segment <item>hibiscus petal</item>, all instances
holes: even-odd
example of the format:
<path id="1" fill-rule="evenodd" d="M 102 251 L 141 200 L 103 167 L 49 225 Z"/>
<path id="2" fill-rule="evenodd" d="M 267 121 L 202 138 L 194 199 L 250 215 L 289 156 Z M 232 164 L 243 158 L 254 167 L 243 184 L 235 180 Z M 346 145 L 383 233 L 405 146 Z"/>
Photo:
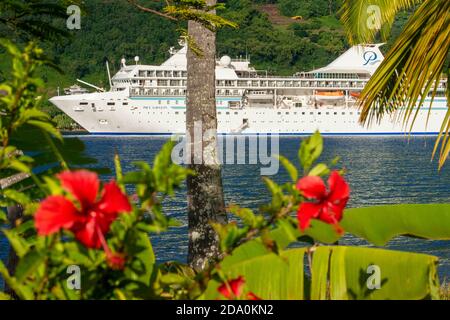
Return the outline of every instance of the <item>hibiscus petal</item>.
<path id="1" fill-rule="evenodd" d="M 349 198 L 350 194 L 350 188 L 346 181 L 343 178 L 337 171 L 333 171 L 330 176 L 328 180 L 328 182 L 330 190 L 328 198 L 328 201 L 334 202 L 336 201 L 345 200 Z"/>
<path id="2" fill-rule="evenodd" d="M 308 202 L 303 202 L 300 206 L 297 212 L 297 217 L 299 224 L 299 228 L 303 231 L 310 226 L 310 219 L 318 217 L 320 212 L 322 208 L 321 204 L 312 203 Z"/>
<path id="3" fill-rule="evenodd" d="M 85 170 L 79 170 L 77 171 L 66 171 L 58 175 L 59 178 L 64 189 L 71 193 L 80 203 L 84 210 L 91 206 L 95 202 L 99 188 L 100 183 L 98 177 L 96 173 Z"/>
<path id="4" fill-rule="evenodd" d="M 348 200 L 348 198 L 347 198 L 335 203 L 331 203 L 329 204 L 329 208 L 336 220 L 336 221 L 340 221 L 342 219 L 343 215 L 343 210 L 344 210 Z"/>
<path id="5" fill-rule="evenodd" d="M 318 218 L 322 221 L 329 224 L 332 224 L 337 222 L 334 211 L 330 208 L 332 205 L 331 203 L 327 203 L 322 209 Z"/>
<path id="6" fill-rule="evenodd" d="M 80 224 L 75 225 L 71 230 L 74 234 L 77 240 L 87 247 L 97 249 L 101 248 L 101 242 L 96 232 L 97 226 L 96 218 L 90 217 L 86 223 Z"/>
<path id="7" fill-rule="evenodd" d="M 62 196 L 50 196 L 43 200 L 35 214 L 35 225 L 39 235 L 48 235 L 56 232 L 63 228 L 69 228 L 81 218 L 72 202 Z"/>
<path id="8" fill-rule="evenodd" d="M 262 300 L 261 298 L 256 295 L 252 292 L 249 292 L 247 295 L 247 300 Z"/>
<path id="9" fill-rule="evenodd" d="M 103 193 L 101 200 L 98 202 L 97 206 L 98 210 L 104 213 L 108 214 L 112 214 L 120 212 L 131 212 L 131 206 L 129 201 L 126 195 L 124 195 L 118 186 L 113 180 L 104 186 Z"/>
<path id="10" fill-rule="evenodd" d="M 317 199 L 318 200 L 326 196 L 326 187 L 323 181 L 320 177 L 316 176 L 307 176 L 300 179 L 297 184 L 297 189 L 301 191 L 303 195 L 307 198 Z"/>
<path id="11" fill-rule="evenodd" d="M 227 287 L 227 284 L 223 284 L 218 288 L 218 292 L 227 299 L 232 299 L 232 294 L 231 290 Z"/>
<path id="12" fill-rule="evenodd" d="M 242 295 L 243 289 L 245 282 L 244 278 L 241 276 L 221 285 L 218 289 L 218 292 L 228 299 L 238 298 Z"/>
<path id="13" fill-rule="evenodd" d="M 243 277 L 241 276 L 231 281 L 230 282 L 230 286 L 233 293 L 236 297 L 240 297 L 242 294 L 245 283 L 245 281 Z"/>

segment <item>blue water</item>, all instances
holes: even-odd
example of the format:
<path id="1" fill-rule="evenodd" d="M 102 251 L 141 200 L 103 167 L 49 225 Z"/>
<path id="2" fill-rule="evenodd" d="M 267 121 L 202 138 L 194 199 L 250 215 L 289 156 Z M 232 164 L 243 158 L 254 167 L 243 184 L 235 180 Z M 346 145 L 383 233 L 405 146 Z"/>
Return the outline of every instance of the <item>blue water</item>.
<path id="1" fill-rule="evenodd" d="M 416 136 L 409 139 L 405 137 L 353 136 L 355 137 L 325 137 L 325 146 L 322 160 L 329 160 L 338 155 L 342 158 L 340 164 L 347 169 L 346 177 L 352 189 L 349 207 L 405 203 L 450 203 L 450 162 L 438 173 L 436 160 L 431 163 L 431 154 L 435 137 Z M 86 143 L 87 151 L 90 155 L 98 159 L 101 166 L 113 167 L 113 155 L 116 150 L 120 154 L 125 172 L 133 169 L 132 162 L 138 160 L 151 161 L 167 138 L 157 137 L 118 137 L 82 136 L 81 139 Z M 223 179 L 226 202 L 256 209 L 261 205 L 270 201 L 269 195 L 261 179 L 259 165 L 224 165 Z M 152 236 L 152 242 L 159 261 L 176 260 L 186 262 L 187 246 L 187 224 L 185 190 L 180 190 L 165 206 L 166 214 L 182 222 L 182 226 L 174 228 L 163 234 Z M 434 255 L 440 257 L 439 273 L 441 281 L 450 277 L 450 241 L 434 241 L 399 237 L 390 241 L 387 247 L 391 249 L 418 252 Z M 297 151 L 302 137 L 282 137 L 280 141 L 280 153 L 293 161 L 297 160 Z M 348 245 L 359 245 L 368 246 L 368 242 L 346 235 L 340 243 Z M 273 178 L 280 183 L 288 180 L 287 174 L 281 169 L 279 174 Z M 7 244 L 3 241 L 0 245 L 0 256 L 4 259 L 7 253 Z"/>

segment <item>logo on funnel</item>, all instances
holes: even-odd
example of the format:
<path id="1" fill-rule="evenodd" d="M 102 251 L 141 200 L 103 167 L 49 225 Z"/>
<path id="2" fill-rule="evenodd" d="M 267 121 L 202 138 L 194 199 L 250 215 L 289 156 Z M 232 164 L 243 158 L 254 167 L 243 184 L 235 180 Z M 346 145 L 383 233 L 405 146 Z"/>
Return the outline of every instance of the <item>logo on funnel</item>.
<path id="1" fill-rule="evenodd" d="M 376 52 L 372 51 L 366 51 L 363 56 L 363 58 L 365 62 L 363 65 L 364 66 L 368 65 L 373 65 L 381 61 L 380 60 L 379 58 L 378 60 L 378 56 Z"/>

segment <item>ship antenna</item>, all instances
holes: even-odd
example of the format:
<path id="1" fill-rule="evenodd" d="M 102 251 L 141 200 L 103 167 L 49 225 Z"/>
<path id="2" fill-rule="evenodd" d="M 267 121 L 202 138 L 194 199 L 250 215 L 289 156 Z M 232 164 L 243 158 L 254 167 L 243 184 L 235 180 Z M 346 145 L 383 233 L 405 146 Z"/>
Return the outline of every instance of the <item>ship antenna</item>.
<path id="1" fill-rule="evenodd" d="M 108 77 L 110 88 L 111 90 L 112 86 L 112 83 L 111 76 L 110 72 L 108 59 L 106 59 L 106 66 Z"/>

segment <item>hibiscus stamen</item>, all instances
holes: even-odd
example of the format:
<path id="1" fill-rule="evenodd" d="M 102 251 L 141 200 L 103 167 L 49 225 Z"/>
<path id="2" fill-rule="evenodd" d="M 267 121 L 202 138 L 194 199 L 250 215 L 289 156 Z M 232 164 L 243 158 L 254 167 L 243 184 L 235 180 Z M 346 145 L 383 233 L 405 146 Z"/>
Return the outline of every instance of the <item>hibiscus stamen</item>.
<path id="1" fill-rule="evenodd" d="M 110 256 L 112 256 L 112 252 L 109 247 L 107 243 L 99 226 L 97 224 L 96 228 L 97 236 L 98 236 L 105 253 L 107 257 Z"/>
<path id="2" fill-rule="evenodd" d="M 123 270 L 125 265 L 126 260 L 125 259 L 123 254 L 117 253 L 113 253 L 109 247 L 99 226 L 97 226 L 96 231 L 103 248 L 106 255 L 107 264 L 113 269 Z"/>

